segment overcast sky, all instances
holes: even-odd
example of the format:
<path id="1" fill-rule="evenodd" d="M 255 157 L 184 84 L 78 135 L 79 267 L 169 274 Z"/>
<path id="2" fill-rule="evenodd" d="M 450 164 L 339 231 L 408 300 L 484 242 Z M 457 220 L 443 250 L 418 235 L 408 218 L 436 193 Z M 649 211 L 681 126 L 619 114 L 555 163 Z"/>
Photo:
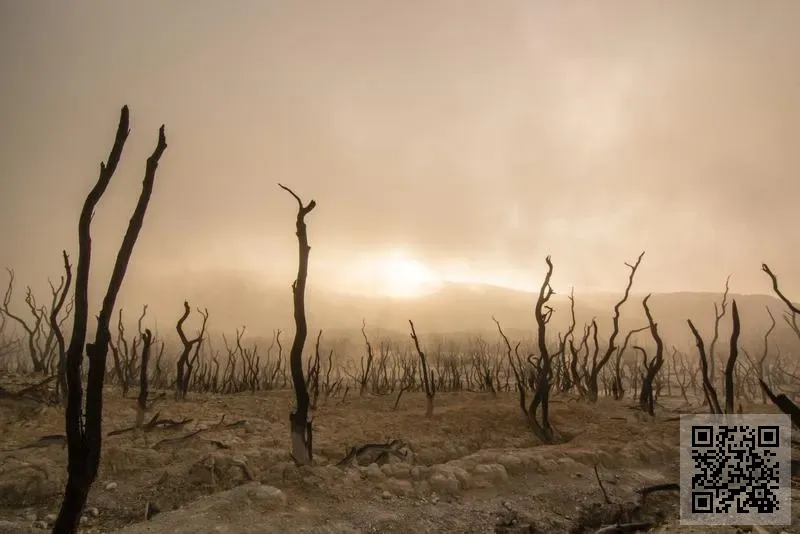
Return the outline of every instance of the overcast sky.
<path id="1" fill-rule="evenodd" d="M 106 266 L 112 261 L 140 189 L 146 158 L 155 146 L 158 127 L 165 122 L 169 146 L 158 170 L 155 192 L 131 266 L 133 284 L 186 270 L 227 269 L 261 274 L 265 283 L 290 283 L 296 265 L 295 202 L 275 184 L 281 181 L 319 204 L 308 220 L 312 249 L 312 276 L 316 284 L 342 287 L 365 258 L 399 250 L 438 273 L 518 285 L 540 284 L 544 255 L 551 254 L 556 265 L 555 284 L 583 289 L 620 289 L 627 273 L 623 263 L 648 250 L 636 285 L 641 291 L 719 290 L 730 272 L 736 292 L 770 292 L 759 263 L 767 260 L 789 290 L 800 295 L 798 202 L 800 190 L 800 1 L 537 1 L 282 1 L 252 0 L 88 1 L 0 0 L 0 181 L 0 264 L 15 268 L 22 284 L 59 274 L 61 248 L 76 251 L 78 213 L 113 140 L 121 105 L 130 105 L 132 130 L 120 167 L 94 219 L 95 263 Z"/>

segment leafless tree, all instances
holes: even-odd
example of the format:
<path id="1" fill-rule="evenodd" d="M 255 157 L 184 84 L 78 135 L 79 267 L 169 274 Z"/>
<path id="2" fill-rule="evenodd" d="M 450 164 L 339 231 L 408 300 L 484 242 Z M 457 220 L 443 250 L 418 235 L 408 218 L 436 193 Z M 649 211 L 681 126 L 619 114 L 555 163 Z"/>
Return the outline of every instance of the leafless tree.
<path id="1" fill-rule="evenodd" d="M 71 286 L 72 276 L 71 266 L 67 252 L 64 250 L 62 254 L 65 272 L 65 280 L 58 300 L 52 308 L 49 319 L 51 330 L 56 338 L 58 353 L 56 392 L 65 408 L 67 404 L 67 388 L 65 371 L 66 359 L 66 346 L 60 323 L 58 316 L 64 304 L 66 296 Z"/>
<path id="2" fill-rule="evenodd" d="M 614 307 L 614 314 L 612 318 L 612 331 L 609 337 L 605 353 L 599 361 L 597 359 L 597 353 L 595 353 L 588 379 L 588 400 L 591 402 L 596 402 L 598 398 L 599 387 L 598 384 L 598 378 L 601 371 L 614 353 L 616 349 L 615 341 L 619 333 L 619 324 L 621 307 L 628 299 L 634 278 L 645 252 L 643 251 L 639 256 L 633 265 L 626 262 L 625 264 L 630 270 L 628 280 L 624 294 L 620 301 L 618 301 Z M 595 322 L 595 332 L 597 327 Z"/>
<path id="3" fill-rule="evenodd" d="M 658 330 L 658 326 L 654 321 L 648 305 L 648 301 L 651 296 L 649 293 L 643 300 L 642 304 L 647 318 L 650 332 L 656 345 L 656 352 L 652 360 L 648 362 L 648 358 L 646 350 L 639 346 L 634 347 L 642 353 L 644 357 L 645 374 L 642 381 L 642 387 L 639 398 L 639 404 L 641 409 L 653 417 L 655 404 L 653 388 L 653 383 L 661 368 L 664 362 L 663 355 L 663 342 Z"/>
<path id="4" fill-rule="evenodd" d="M 191 340 L 187 338 L 183 330 L 183 325 L 191 312 L 188 301 L 184 301 L 184 311 L 176 325 L 176 330 L 183 347 L 181 354 L 176 362 L 177 375 L 175 395 L 177 400 L 184 400 L 187 394 L 193 368 L 198 357 L 199 351 L 205 335 L 205 331 L 209 315 L 208 310 L 197 310 L 202 317 L 202 324 L 201 329 L 197 336 Z M 195 354 L 190 358 L 193 348 Z"/>
<path id="5" fill-rule="evenodd" d="M 692 333 L 695 338 L 700 360 L 703 388 L 705 401 L 709 406 L 712 414 L 721 414 L 722 410 L 719 403 L 717 394 L 712 379 L 709 374 L 709 366 L 703 339 L 701 335 L 690 319 L 687 322 Z"/>
<path id="6" fill-rule="evenodd" d="M 90 488 L 96 477 L 101 455 L 102 433 L 103 386 L 110 333 L 109 325 L 115 302 L 123 281 L 133 250 L 141 229 L 152 192 L 158 162 L 167 147 L 163 124 L 160 129 L 157 146 L 147 161 L 142 190 L 120 247 L 98 319 L 94 342 L 85 345 L 89 364 L 85 408 L 84 404 L 81 371 L 88 320 L 88 291 L 91 249 L 90 228 L 95 208 L 105 191 L 118 165 L 125 142 L 129 134 L 129 109 L 124 105 L 121 112 L 116 138 L 106 163 L 101 163 L 99 179 L 87 196 L 80 215 L 78 228 L 79 252 L 75 281 L 74 322 L 66 359 L 66 372 L 68 392 L 65 421 L 68 449 L 68 474 L 63 501 L 53 529 L 55 534 L 71 534 L 77 531 L 79 522 Z"/>
<path id="7" fill-rule="evenodd" d="M 433 416 L 434 406 L 434 400 L 436 392 L 436 385 L 433 372 L 429 367 L 426 355 L 422 349 L 417 335 L 413 321 L 409 320 L 411 331 L 411 336 L 419 358 L 420 364 L 420 373 L 425 394 L 426 394 L 426 411 L 425 415 L 428 419 Z"/>
<path id="8" fill-rule="evenodd" d="M 738 356 L 738 343 L 740 332 L 740 320 L 737 305 L 735 299 L 732 302 L 732 320 L 733 324 L 730 345 L 729 355 L 725 371 L 725 388 L 726 396 L 725 413 L 730 414 L 735 413 L 734 408 L 734 400 L 735 396 L 734 385 L 734 371 Z"/>
<path id="9" fill-rule="evenodd" d="M 537 326 L 537 346 L 539 354 L 536 369 L 536 384 L 532 399 L 527 412 L 529 422 L 536 435 L 544 442 L 553 442 L 554 434 L 549 418 L 549 402 L 551 371 L 551 355 L 547 346 L 546 331 L 546 326 L 552 316 L 553 310 L 547 303 L 554 293 L 550 283 L 553 271 L 553 265 L 549 255 L 545 259 L 547 270 L 535 305 L 534 314 Z M 541 422 L 537 418 L 539 409 L 541 409 Z M 563 353 L 564 347 L 562 342 L 561 351 Z"/>
<path id="10" fill-rule="evenodd" d="M 298 211 L 296 221 L 296 234 L 298 241 L 299 256 L 297 277 L 292 286 L 295 327 L 295 335 L 290 354 L 290 364 L 292 377 L 296 398 L 296 409 L 290 413 L 291 440 L 293 457 L 298 464 L 307 465 L 311 463 L 312 455 L 312 422 L 309 418 L 309 406 L 310 400 L 306 382 L 303 371 L 303 351 L 307 335 L 307 322 L 305 312 L 305 290 L 307 278 L 310 249 L 305 218 L 316 206 L 316 202 L 312 200 L 305 206 L 301 198 L 286 186 L 279 184 L 279 186 L 293 196 L 298 204 Z"/>
<path id="11" fill-rule="evenodd" d="M 367 384 L 373 364 L 373 349 L 365 331 L 366 322 L 363 319 L 362 324 L 361 332 L 365 342 L 366 348 L 366 363 L 364 357 L 361 358 L 361 367 L 360 388 L 359 392 L 360 396 L 364 396 L 367 388 Z"/>

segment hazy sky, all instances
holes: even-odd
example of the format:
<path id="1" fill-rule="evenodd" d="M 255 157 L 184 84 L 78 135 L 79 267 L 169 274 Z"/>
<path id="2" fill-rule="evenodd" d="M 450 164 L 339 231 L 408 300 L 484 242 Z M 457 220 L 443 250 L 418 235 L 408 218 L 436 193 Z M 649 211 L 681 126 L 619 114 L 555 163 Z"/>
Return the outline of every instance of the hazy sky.
<path id="1" fill-rule="evenodd" d="M 800 1 L 700 1 L 350 1 L 86 1 L 0 0 L 0 181 L 0 264 L 15 267 L 22 284 L 60 273 L 59 249 L 76 250 L 78 212 L 110 147 L 122 104 L 130 105 L 132 132 L 119 170 L 94 218 L 95 263 L 106 266 L 112 261 L 140 189 L 146 156 L 154 149 L 158 126 L 165 122 L 169 146 L 159 167 L 155 192 L 131 266 L 132 280 L 152 280 L 186 270 L 229 269 L 263 274 L 264 283 L 290 283 L 296 265 L 295 202 L 275 185 L 279 180 L 319 206 L 309 217 L 314 284 L 349 289 L 371 289 L 370 271 L 414 271 L 411 259 L 423 263 L 433 276 L 525 286 L 539 284 L 545 254 L 552 254 L 556 267 L 555 284 L 583 289 L 619 289 L 627 274 L 623 263 L 648 250 L 637 285 L 642 291 L 718 290 L 731 272 L 737 292 L 770 292 L 759 263 L 766 261 L 782 276 L 788 292 L 800 293 L 798 200 L 800 191 Z"/>

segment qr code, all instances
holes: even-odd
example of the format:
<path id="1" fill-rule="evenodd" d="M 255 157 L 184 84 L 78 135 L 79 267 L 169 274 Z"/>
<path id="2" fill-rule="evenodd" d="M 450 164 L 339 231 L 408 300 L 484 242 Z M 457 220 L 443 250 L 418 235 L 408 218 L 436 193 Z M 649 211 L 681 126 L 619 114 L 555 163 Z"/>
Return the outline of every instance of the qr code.
<path id="1" fill-rule="evenodd" d="M 680 515 L 682 525 L 789 525 L 791 521 L 791 424 L 788 415 L 700 415 L 681 415 Z"/>

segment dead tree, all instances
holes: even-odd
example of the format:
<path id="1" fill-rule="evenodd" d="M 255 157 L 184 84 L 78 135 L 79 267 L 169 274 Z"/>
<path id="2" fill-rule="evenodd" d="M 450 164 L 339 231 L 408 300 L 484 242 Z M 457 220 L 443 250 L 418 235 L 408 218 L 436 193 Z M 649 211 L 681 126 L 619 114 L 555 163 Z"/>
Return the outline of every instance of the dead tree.
<path id="1" fill-rule="evenodd" d="M 184 400 L 187 394 L 193 368 L 199 353 L 199 348 L 203 341 L 205 334 L 205 330 L 208 318 L 208 310 L 197 310 L 201 315 L 203 319 L 201 329 L 197 337 L 189 340 L 183 330 L 183 325 L 191 311 L 188 302 L 184 301 L 184 312 L 176 324 L 176 329 L 183 347 L 181 354 L 176 363 L 177 372 L 176 389 L 176 400 Z M 194 356 L 190 361 L 190 356 L 194 348 Z"/>
<path id="2" fill-rule="evenodd" d="M 730 414 L 735 413 L 734 406 L 735 393 L 734 388 L 734 372 L 738 355 L 738 340 L 740 333 L 740 320 L 737 305 L 735 299 L 732 302 L 732 319 L 733 323 L 730 344 L 729 355 L 725 371 L 725 390 L 726 396 L 725 413 Z"/>
<path id="3" fill-rule="evenodd" d="M 290 366 L 296 398 L 296 409 L 290 413 L 290 420 L 292 451 L 293 457 L 298 464 L 307 465 L 311 463 L 312 455 L 312 422 L 309 418 L 309 410 L 310 398 L 303 370 L 303 351 L 307 335 L 307 323 L 305 311 L 305 291 L 307 278 L 310 249 L 305 218 L 316 206 L 316 202 L 312 200 L 305 206 L 299 196 L 286 186 L 277 184 L 283 189 L 293 196 L 298 204 L 298 209 L 296 221 L 296 234 L 298 241 L 299 260 L 297 277 L 292 285 L 295 329 L 295 335 L 290 354 Z"/>
<path id="4" fill-rule="evenodd" d="M 365 320 L 362 320 L 362 324 L 361 333 L 364 338 L 367 351 L 366 358 L 366 365 L 363 355 L 361 361 L 360 393 L 362 397 L 365 395 L 374 357 L 372 345 L 370 343 L 365 331 Z"/>
<path id="5" fill-rule="evenodd" d="M 643 300 L 642 304 L 648 321 L 650 333 L 656 345 L 656 353 L 652 360 L 648 362 L 646 350 L 640 347 L 634 347 L 644 355 L 644 361 L 645 373 L 643 377 L 642 387 L 639 398 L 640 409 L 653 417 L 655 402 L 653 392 L 653 383 L 661 368 L 664 362 L 663 355 L 663 342 L 658 331 L 658 325 L 654 321 L 648 305 L 648 301 L 651 295 L 649 293 Z"/>
<path id="6" fill-rule="evenodd" d="M 742 350 L 754 370 L 756 374 L 756 378 L 761 382 L 765 381 L 764 365 L 769 353 L 769 338 L 776 326 L 776 321 L 769 307 L 767 305 L 765 308 L 770 319 L 770 326 L 766 332 L 763 339 L 763 349 L 761 354 L 757 361 L 752 360 L 746 350 Z M 766 404 L 766 392 L 761 388 L 761 403 Z"/>
<path id="7" fill-rule="evenodd" d="M 116 138 L 106 163 L 101 163 L 99 179 L 87 196 L 80 215 L 78 229 L 79 251 L 75 280 L 75 299 L 72 334 L 67 352 L 66 370 L 68 393 L 65 422 L 68 450 L 68 474 L 63 501 L 53 529 L 54 534 L 70 534 L 77 531 L 80 519 L 90 488 L 96 477 L 101 455 L 102 428 L 103 386 L 110 334 L 109 325 L 114 306 L 125 275 L 133 250 L 141 229 L 152 192 L 158 163 L 167 146 L 163 124 L 160 129 L 157 146 L 147 161 L 142 190 L 120 247 L 98 319 L 94 342 L 85 345 L 89 364 L 85 408 L 84 408 L 81 369 L 88 323 L 88 292 L 91 249 L 90 227 L 96 206 L 104 193 L 118 165 L 125 142 L 129 134 L 129 109 L 124 105 L 121 112 Z"/>
<path id="8" fill-rule="evenodd" d="M 148 388 L 148 367 L 153 337 L 152 332 L 147 328 L 141 335 L 142 343 L 142 350 L 140 372 L 139 394 L 137 398 L 137 413 L 135 425 L 138 429 L 143 424 L 145 413 L 147 408 Z"/>
<path id="9" fill-rule="evenodd" d="M 800 325 L 798 325 L 798 318 L 800 315 L 800 308 L 796 305 L 782 293 L 779 287 L 777 276 L 773 273 L 767 264 L 762 264 L 762 270 L 770 277 L 774 292 L 787 307 L 789 311 L 783 316 L 788 325 L 792 328 L 796 335 L 800 338 Z"/>
<path id="10" fill-rule="evenodd" d="M 632 336 L 645 330 L 649 329 L 649 327 L 645 326 L 628 332 L 621 347 L 617 351 L 615 358 L 615 365 L 613 382 L 612 387 L 612 395 L 615 400 L 620 400 L 624 398 L 625 393 L 624 382 L 623 383 L 624 375 L 622 365 L 623 358 L 630 343 Z"/>
<path id="11" fill-rule="evenodd" d="M 632 265 L 626 262 L 625 264 L 630 270 L 628 280 L 624 294 L 620 301 L 618 301 L 614 307 L 614 314 L 612 318 L 612 331 L 609 337 L 608 344 L 605 352 L 598 363 L 595 353 L 588 378 L 587 391 L 588 400 L 593 403 L 597 401 L 599 392 L 598 379 L 601 371 L 613 354 L 616 349 L 615 340 L 619 333 L 619 329 L 620 311 L 622 306 L 628 299 L 634 278 L 636 272 L 645 253 L 644 250 L 639 256 L 636 262 Z"/>
<path id="12" fill-rule="evenodd" d="M 56 338 L 58 353 L 56 392 L 60 399 L 63 406 L 66 407 L 67 403 L 67 390 L 65 370 L 66 360 L 66 346 L 58 316 L 71 286 L 72 276 L 71 265 L 66 251 L 64 250 L 62 254 L 65 272 L 65 281 L 63 289 L 58 300 L 52 308 L 49 319 L 51 330 Z"/>
<path id="13" fill-rule="evenodd" d="M 507 336 L 503 331 L 499 321 L 492 315 L 492 320 L 494 321 L 505 344 L 508 363 L 510 368 L 514 375 L 518 393 L 520 410 L 527 416 L 528 414 L 528 406 L 526 400 L 528 385 L 526 378 L 525 368 L 523 363 L 515 360 L 512 356 L 512 348 L 509 340 Z M 518 342 L 517 347 L 520 347 Z"/>
<path id="14" fill-rule="evenodd" d="M 695 338 L 700 359 L 703 388 L 705 401 L 709 406 L 712 414 L 721 414 L 722 412 L 714 385 L 709 374 L 709 369 L 708 360 L 706 355 L 704 342 L 702 337 L 690 319 L 687 322 L 691 331 Z"/>
<path id="15" fill-rule="evenodd" d="M 726 278 L 725 287 L 721 303 L 719 307 L 715 301 L 714 305 L 715 315 L 713 336 L 709 345 L 708 357 L 709 359 L 709 373 L 712 381 L 714 381 L 716 376 L 716 353 L 715 349 L 719 336 L 719 326 L 721 321 L 725 316 L 727 312 L 727 304 L 728 302 L 730 275 Z"/>
<path id="16" fill-rule="evenodd" d="M 537 346 L 539 354 L 536 369 L 536 387 L 527 413 L 529 422 L 535 434 L 545 443 L 553 441 L 553 431 L 549 419 L 549 396 L 551 384 L 551 356 L 547 347 L 546 332 L 546 326 L 552 316 L 553 310 L 547 303 L 554 293 L 550 281 L 553 271 L 553 265 L 549 255 L 545 260 L 547 267 L 547 271 L 538 295 L 534 310 L 534 314 L 537 326 Z M 537 414 L 541 407 L 541 421 L 537 421 Z M 564 348 L 562 343 L 561 352 Z"/>
<path id="17" fill-rule="evenodd" d="M 33 371 L 39 373 L 46 373 L 45 357 L 40 352 L 37 346 L 37 340 L 43 316 L 39 313 L 30 287 L 27 287 L 25 301 L 30 309 L 33 316 L 33 321 L 31 325 L 24 319 L 10 310 L 9 305 L 11 301 L 15 276 L 13 269 L 6 269 L 9 275 L 9 281 L 2 304 L 2 313 L 7 317 L 12 319 L 21 326 L 27 335 L 27 341 L 29 354 L 33 367 Z"/>
<path id="18" fill-rule="evenodd" d="M 429 418 L 433 416 L 434 406 L 434 400 L 436 392 L 436 385 L 434 380 L 433 371 L 429 369 L 426 356 L 420 345 L 414 326 L 413 321 L 409 320 L 411 331 L 411 336 L 415 346 L 420 362 L 420 372 L 423 386 L 426 397 L 426 410 L 425 417 Z"/>

